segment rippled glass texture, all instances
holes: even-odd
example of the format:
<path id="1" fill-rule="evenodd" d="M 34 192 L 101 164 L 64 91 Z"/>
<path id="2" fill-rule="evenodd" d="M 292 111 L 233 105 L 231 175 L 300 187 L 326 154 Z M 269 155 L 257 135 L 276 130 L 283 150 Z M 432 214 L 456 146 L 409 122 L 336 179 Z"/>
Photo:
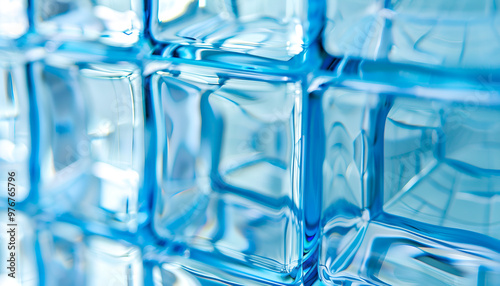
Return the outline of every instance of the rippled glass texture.
<path id="1" fill-rule="evenodd" d="M 29 110 L 29 106 L 28 83 L 26 75 L 26 69 L 27 65 L 23 58 L 19 53 L 0 51 L 0 156 L 0 186 L 7 186 L 8 172 L 16 171 L 16 179 L 17 191 L 15 199 L 19 202 L 25 200 L 29 193 L 30 189 L 30 173 L 29 166 L 31 151 L 31 140 Z M 0 192 L 1 205 L 7 205 L 7 191 Z"/>
<path id="2" fill-rule="evenodd" d="M 158 42 L 194 45 L 200 47 L 207 47 L 250 54 L 285 61 L 298 54 L 313 40 L 320 30 L 322 25 L 323 1 L 289 0 L 281 0 L 269 1 L 265 0 L 243 1 L 201 0 L 161 0 L 152 2 L 150 24 L 152 38 Z"/>
<path id="3" fill-rule="evenodd" d="M 144 286 L 143 264 L 141 257 L 141 250 L 137 247 L 117 239 L 106 238 L 98 235 L 85 235 L 81 229 L 71 224 L 53 221 L 39 230 L 37 234 L 38 245 L 40 249 L 39 256 L 40 269 L 43 269 L 41 285 L 52 286 L 66 285 L 85 286 L 116 286 L 120 285 L 135 286 Z"/>
<path id="4" fill-rule="evenodd" d="M 238 70 L 202 66 L 193 62 L 187 63 L 151 62 L 149 69 L 156 68 L 149 77 L 150 87 L 156 109 L 159 144 L 162 156 L 158 157 L 160 170 L 160 190 L 156 196 L 156 206 L 154 212 L 154 229 L 159 237 L 188 250 L 183 253 L 219 269 L 229 269 L 250 277 L 246 284 L 258 283 L 252 279 L 297 284 L 301 284 L 307 264 L 305 260 L 313 256 L 307 254 L 304 238 L 304 194 L 302 190 L 303 146 L 302 118 L 304 101 L 302 78 L 284 75 L 268 75 Z"/>
<path id="5" fill-rule="evenodd" d="M 16 39 L 24 35 L 27 31 L 29 27 L 28 8 L 28 0 L 0 0 L 0 40 L 5 39 Z M 4 44 L 0 41 L 0 47 Z"/>
<path id="6" fill-rule="evenodd" d="M 432 66 L 441 66 L 465 68 L 500 68 L 500 59 L 496 56 L 500 46 L 500 14 L 498 8 L 499 2 L 486 0 L 464 0 L 460 1 L 438 0 L 413 1 L 409 0 L 391 0 L 387 1 L 377 0 L 327 0 L 327 24 L 324 31 L 324 46 L 329 53 L 336 56 L 349 55 L 372 59 L 384 58 L 396 62 L 416 63 Z"/>
<path id="7" fill-rule="evenodd" d="M 144 16 L 143 9 L 143 1 L 137 0 L 122 0 L 118 1 L 104 0 L 33 0 L 35 30 L 40 34 L 56 41 L 71 40 L 95 40 L 112 46 L 125 47 L 129 47 L 138 41 L 143 29 Z"/>
<path id="8" fill-rule="evenodd" d="M 326 82 L 319 93 L 324 123 L 325 142 L 323 167 L 323 201 L 321 254 L 319 272 L 324 282 L 329 284 L 346 283 L 377 285 L 493 285 L 500 283 L 500 164 L 500 98 L 498 92 L 498 78 L 494 76 L 452 74 L 446 77 L 440 72 L 387 64 L 346 62 L 343 76 Z"/>
<path id="9" fill-rule="evenodd" d="M 78 62 L 75 56 L 52 55 L 41 61 L 34 63 L 31 69 L 35 86 L 40 135 L 39 158 L 38 207 L 45 211 L 74 216 L 84 223 L 90 222 L 103 224 L 108 227 L 124 230 L 135 231 L 140 220 L 139 211 L 146 202 L 138 195 L 143 184 L 145 155 L 144 144 L 144 120 L 141 70 L 133 64 Z"/>
<path id="10" fill-rule="evenodd" d="M 178 256 L 162 256 L 161 263 L 155 262 L 149 270 L 148 277 L 148 285 L 161 286 L 181 285 L 194 286 L 203 286 L 207 285 L 214 286 L 239 285 L 265 286 L 272 285 L 288 285 L 284 284 L 272 283 L 268 281 L 254 280 L 250 280 L 243 275 L 236 273 L 228 273 L 215 265 L 215 266 Z"/>

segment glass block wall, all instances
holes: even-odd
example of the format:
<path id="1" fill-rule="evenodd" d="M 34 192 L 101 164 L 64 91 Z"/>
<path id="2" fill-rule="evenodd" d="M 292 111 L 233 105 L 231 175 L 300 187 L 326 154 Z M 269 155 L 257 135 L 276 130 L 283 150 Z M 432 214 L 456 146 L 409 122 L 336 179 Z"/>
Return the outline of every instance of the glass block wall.
<path id="1" fill-rule="evenodd" d="M 500 279 L 500 64 L 496 57 L 500 40 L 500 18 L 495 1 L 317 0 L 230 0 L 0 0 L 0 285 L 165 286 L 280 285 L 499 285 Z"/>

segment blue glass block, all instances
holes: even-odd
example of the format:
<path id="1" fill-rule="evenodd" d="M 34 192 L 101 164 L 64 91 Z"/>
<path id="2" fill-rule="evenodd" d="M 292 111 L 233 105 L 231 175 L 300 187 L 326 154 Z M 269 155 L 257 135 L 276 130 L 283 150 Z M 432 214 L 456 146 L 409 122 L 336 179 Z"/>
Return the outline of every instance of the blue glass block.
<path id="1" fill-rule="evenodd" d="M 117 285 L 144 286 L 143 264 L 141 257 L 141 251 L 138 247 L 117 239 L 112 239 L 96 235 L 85 234 L 80 228 L 70 224 L 53 221 L 38 232 L 39 258 L 40 267 L 43 271 L 43 285 L 52 286 L 64 285 L 87 286 L 111 286 Z"/>
<path id="2" fill-rule="evenodd" d="M 142 190 L 144 178 L 145 150 L 145 127 L 141 72 L 139 67 L 132 63 L 102 62 L 78 60 L 78 56 L 60 53 L 47 56 L 44 60 L 34 63 L 31 69 L 35 85 L 39 122 L 40 143 L 38 153 L 38 207 L 44 211 L 60 215 L 67 214 L 79 220 L 79 223 L 96 223 L 120 230 L 135 231 L 140 223 L 146 219 L 144 207 L 148 206 Z"/>
<path id="3" fill-rule="evenodd" d="M 152 61 L 147 66 L 149 91 L 153 99 L 157 121 L 159 154 L 158 161 L 159 186 L 153 218 L 154 230 L 159 238 L 164 240 L 181 256 L 187 256 L 221 270 L 237 273 L 246 277 L 246 284 L 267 282 L 272 283 L 299 284 L 304 282 L 314 263 L 314 246 L 305 235 L 306 221 L 314 212 L 304 212 L 307 193 L 303 189 L 303 154 L 304 142 L 303 117 L 308 104 L 303 96 L 306 85 L 305 77 L 299 73 L 282 74 L 278 72 L 265 74 L 210 65 L 206 62 L 198 62 L 173 59 Z M 311 197 L 317 190 L 309 190 Z"/>
<path id="4" fill-rule="evenodd" d="M 0 242 L 2 246 L 0 249 L 0 278 L 0 285 L 9 285 L 35 286 L 39 285 L 38 272 L 36 261 L 36 252 L 35 245 L 36 241 L 35 232 L 35 225 L 32 219 L 25 213 L 16 210 L 15 222 L 18 226 L 15 226 L 15 240 L 13 243 L 9 232 L 11 227 L 7 225 L 12 223 L 8 218 L 7 209 L 0 209 L 0 222 L 2 226 L 2 230 L 0 233 Z M 6 267 L 12 267 L 7 260 L 11 258 L 11 251 L 15 251 L 15 273 L 14 277 L 7 275 L 13 272 Z M 14 246 L 16 249 L 9 249 L 8 246 Z"/>
<path id="5" fill-rule="evenodd" d="M 327 24 L 324 31 L 324 46 L 329 53 L 336 56 L 348 55 L 370 59 L 388 59 L 394 62 L 414 63 L 432 66 L 441 66 L 465 68 L 499 68 L 500 60 L 496 55 L 500 47 L 500 19 L 496 1 L 476 0 L 453 1 L 445 0 L 429 0 L 425 1 L 395 0 L 388 1 L 376 0 L 355 0 L 351 1 L 335 0 L 327 0 Z"/>
<path id="6" fill-rule="evenodd" d="M 253 285 L 257 286 L 280 285 L 284 284 L 272 284 L 268 282 L 256 281 L 257 280 L 250 281 L 240 275 L 233 275 L 216 267 L 190 259 L 179 257 L 162 256 L 154 260 L 156 262 L 151 262 L 148 271 L 148 279 L 145 285 L 166 286 L 176 285 L 211 286 L 238 285 Z"/>
<path id="7" fill-rule="evenodd" d="M 495 285 L 500 282 L 500 166 L 496 158 L 500 158 L 500 101 L 498 76 L 438 71 L 385 63 L 346 60 L 339 66 L 340 76 L 319 78 L 315 84 L 318 88 L 312 95 L 322 103 L 317 111 L 323 115 L 324 159 L 322 166 L 323 182 L 322 233 L 319 273 L 324 283 L 331 285 L 346 283 L 369 285 Z"/>
<path id="8" fill-rule="evenodd" d="M 2 40 L 14 40 L 19 38 L 25 34 L 28 30 L 29 26 L 28 9 L 28 0 L 0 0 L 0 7 L 2 7 L 0 10 L 0 46 L 2 46 Z"/>
<path id="9" fill-rule="evenodd" d="M 122 47 L 129 47 L 138 42 L 144 28 L 143 1 L 137 0 L 107 1 L 109 0 L 76 0 L 72 1 L 62 0 L 33 0 L 34 18 L 34 25 L 36 32 L 49 39 L 55 41 L 75 40 L 80 41 L 98 41 L 108 45 Z"/>
<path id="10" fill-rule="evenodd" d="M 186 45 L 193 45 L 199 47 L 232 51 L 285 61 L 302 52 L 303 48 L 314 40 L 322 27 L 323 1 L 292 0 L 268 1 L 264 0 L 246 1 L 229 1 L 207 0 L 194 1 L 184 0 L 160 0 L 151 2 L 150 31 L 152 37 L 156 42 Z"/>
<path id="11" fill-rule="evenodd" d="M 28 83 L 26 73 L 26 63 L 23 57 L 20 53 L 5 51 L 0 51 L 0 185 L 6 189 L 0 193 L 1 205 L 7 205 L 7 196 L 8 172 L 15 172 L 16 188 L 16 194 L 14 199 L 19 203 L 25 200 L 29 193 L 30 189 L 30 171 L 29 167 L 31 150 L 31 142 L 29 108 Z"/>

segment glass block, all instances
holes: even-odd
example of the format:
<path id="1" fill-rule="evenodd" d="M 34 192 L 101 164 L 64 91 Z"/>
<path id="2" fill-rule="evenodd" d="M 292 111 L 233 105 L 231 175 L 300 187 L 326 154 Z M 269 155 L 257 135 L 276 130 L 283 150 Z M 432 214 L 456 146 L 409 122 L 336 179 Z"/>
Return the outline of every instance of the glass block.
<path id="1" fill-rule="evenodd" d="M 24 201 L 30 192 L 30 171 L 29 167 L 31 150 L 31 139 L 28 85 L 26 73 L 27 64 L 19 53 L 0 50 L 0 141 L 0 185 L 6 188 L 8 181 L 8 172 L 15 172 L 16 194 L 14 198 L 18 203 Z M 7 192 L 5 188 L 5 191 L 0 192 L 1 205 L 7 205 Z"/>
<path id="2" fill-rule="evenodd" d="M 121 1 L 101 0 L 77 0 L 73 1 L 61 0 L 33 0 L 34 14 L 34 23 L 35 29 L 38 33 L 55 41 L 74 40 L 89 40 L 96 41 L 113 46 L 124 47 L 130 47 L 138 41 L 144 27 L 143 1 L 137 0 L 125 0 Z"/>
<path id="3" fill-rule="evenodd" d="M 149 85 L 157 120 L 159 147 L 159 189 L 157 193 L 153 221 L 155 233 L 175 248 L 201 262 L 250 277 L 247 283 L 264 280 L 296 285 L 303 282 L 314 261 L 311 248 L 305 236 L 305 222 L 310 214 L 304 211 L 304 192 L 302 187 L 304 135 L 303 130 L 303 111 L 307 101 L 302 97 L 305 84 L 303 75 L 265 74 L 203 65 L 196 62 L 173 59 L 169 61 L 153 61 L 147 65 Z"/>
<path id="4" fill-rule="evenodd" d="M 291 0 L 269 1 L 262 0 L 250 1 L 238 1 L 202 0 L 198 1 L 178 0 L 151 1 L 151 6 L 150 28 L 152 37 L 156 42 L 186 45 L 192 45 L 206 48 L 221 49 L 225 51 L 232 51 L 285 61 L 300 53 L 304 47 L 313 41 L 320 30 L 322 25 L 323 1 Z"/>
<path id="5" fill-rule="evenodd" d="M 42 61 L 34 63 L 32 69 L 36 92 L 36 101 L 38 110 L 40 134 L 39 159 L 38 206 L 45 211 L 61 215 L 68 214 L 78 219 L 83 223 L 96 222 L 106 226 L 122 230 L 135 231 L 139 223 L 145 219 L 142 210 L 146 203 L 142 190 L 144 175 L 145 152 L 143 99 L 140 68 L 132 63 L 78 61 L 75 55 L 52 54 Z"/>
<path id="6" fill-rule="evenodd" d="M 8 220 L 9 216 L 5 207 L 0 210 L 0 222 L 2 225 L 2 230 L 0 233 L 0 242 L 2 246 L 0 249 L 0 285 L 19 286 L 35 286 L 39 285 L 38 276 L 38 270 L 36 262 L 35 247 L 36 242 L 34 229 L 35 225 L 33 221 L 27 214 L 17 210 L 15 212 L 15 223 Z M 15 255 L 15 269 L 10 269 L 12 266 L 10 260 L 12 251 Z M 17 224 L 14 226 L 7 225 L 12 223 Z M 15 237 L 14 242 L 10 237 Z M 12 232 L 12 228 L 16 229 Z M 10 235 L 14 232 L 14 236 Z M 14 272 L 11 276 L 8 275 Z"/>
<path id="7" fill-rule="evenodd" d="M 87 286 L 117 286 L 121 285 L 138 286 L 144 286 L 143 264 L 141 257 L 141 252 L 138 247 L 125 242 L 96 235 L 87 235 L 79 228 L 70 224 L 59 222 L 52 222 L 38 232 L 38 240 L 40 248 L 40 257 L 39 261 L 44 270 L 44 285 L 51 286 L 64 285 Z"/>
<path id="8" fill-rule="evenodd" d="M 491 75 L 445 73 L 403 65 L 345 60 L 339 77 L 318 79 L 318 88 L 312 95 L 322 102 L 319 111 L 323 114 L 324 158 L 322 166 L 323 182 L 322 232 L 319 274 L 325 284 L 336 285 L 343 283 L 378 285 L 491 285 L 500 283 L 500 225 L 499 221 L 500 167 L 496 159 L 500 154 L 500 102 L 498 77 Z"/>
<path id="9" fill-rule="evenodd" d="M 336 56 L 348 55 L 370 59 L 388 59 L 394 62 L 414 63 L 438 67 L 442 66 L 478 69 L 491 68 L 499 68 L 500 60 L 495 56 L 500 47 L 500 17 L 497 7 L 498 1 L 475 0 L 453 1 L 446 0 L 424 1 L 398 0 L 385 1 L 379 0 L 357 0 L 351 1 L 327 0 L 327 24 L 324 31 L 324 46 L 329 53 Z"/>
<path id="10" fill-rule="evenodd" d="M 2 40 L 10 40 L 17 39 L 24 35 L 27 31 L 29 27 L 28 10 L 28 0 L 0 0 L 0 7 L 3 7 L 0 10 L 0 47 L 2 44 Z"/>
<path id="11" fill-rule="evenodd" d="M 220 269 L 215 265 L 210 265 L 180 256 L 170 256 L 161 254 L 157 257 L 148 257 L 154 259 L 146 262 L 147 279 L 145 283 L 148 285 L 162 286 L 181 285 L 206 285 L 213 286 L 236 285 L 245 285 L 266 286 L 272 284 L 254 280 L 249 283 L 248 279 L 237 274 L 232 274 Z"/>

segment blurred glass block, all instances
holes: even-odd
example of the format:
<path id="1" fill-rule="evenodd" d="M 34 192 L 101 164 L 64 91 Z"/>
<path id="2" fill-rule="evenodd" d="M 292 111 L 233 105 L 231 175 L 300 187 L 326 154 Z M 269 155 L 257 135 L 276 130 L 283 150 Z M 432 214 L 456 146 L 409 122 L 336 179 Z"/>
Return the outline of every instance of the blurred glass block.
<path id="1" fill-rule="evenodd" d="M 190 45 L 178 45 L 156 46 L 152 51 L 150 57 L 159 59 L 164 58 L 177 58 L 189 60 L 195 60 L 208 65 L 222 65 L 229 68 L 264 73 L 262 74 L 291 73 L 299 73 L 303 74 L 319 68 L 323 60 L 321 49 L 318 43 L 313 43 L 298 54 L 286 61 L 255 56 L 232 51 L 216 50 L 204 47 L 198 47 Z"/>
<path id="2" fill-rule="evenodd" d="M 500 283 L 500 166 L 495 158 L 500 158 L 500 82 L 498 76 L 486 76 L 471 74 L 445 73 L 409 66 L 345 60 L 340 78 L 318 78 L 318 88 L 313 95 L 320 98 L 324 124 L 323 200 L 322 233 L 319 273 L 325 284 L 348 283 L 395 285 L 494 285 Z"/>
<path id="3" fill-rule="evenodd" d="M 44 285 L 51 286 L 65 285 L 86 286 L 144 286 L 143 267 L 140 248 L 124 242 L 95 235 L 84 235 L 81 229 L 71 224 L 56 222 L 51 222 L 46 228 L 40 231 L 38 235 L 41 257 L 39 261 L 44 270 Z"/>
<path id="4" fill-rule="evenodd" d="M 92 40 L 101 42 L 112 46 L 125 47 L 129 47 L 136 43 L 141 35 L 144 27 L 143 1 L 137 0 L 124 0 L 120 1 L 100 0 L 33 0 L 34 12 L 34 23 L 36 31 L 42 35 L 48 37 L 52 40 L 60 41 L 69 40 Z"/>
<path id="5" fill-rule="evenodd" d="M 242 285 L 264 286 L 273 285 L 287 285 L 285 284 L 272 284 L 269 282 L 258 281 L 254 280 L 250 282 L 244 277 L 235 273 L 228 273 L 218 268 L 217 265 L 211 265 L 183 257 L 166 256 L 162 256 L 159 262 L 149 262 L 148 276 L 147 280 L 151 286 L 171 286 L 178 285 L 201 286 L 211 286 Z"/>
<path id="6" fill-rule="evenodd" d="M 29 166 L 31 150 L 31 136 L 30 131 L 28 83 L 26 74 L 27 66 L 23 56 L 19 53 L 0 50 L 0 185 L 6 188 L 7 184 L 8 172 L 15 171 L 16 196 L 13 198 L 18 202 L 25 200 L 29 193 L 30 189 L 30 171 Z M 7 189 L 0 193 L 1 205 L 7 205 Z"/>
<path id="7" fill-rule="evenodd" d="M 285 61 L 300 53 L 304 47 L 313 41 L 321 29 L 323 17 L 323 1 L 287 0 L 272 1 L 260 0 L 250 1 L 192 0 L 160 0 L 151 2 L 151 10 L 150 25 L 152 38 L 161 43 L 171 43 L 185 45 L 192 45 L 205 48 L 220 49 L 226 51 L 232 51 Z"/>
<path id="8" fill-rule="evenodd" d="M 10 40 L 17 39 L 24 35 L 27 31 L 29 27 L 28 10 L 28 0 L 0 0 L 0 7 L 2 7 L 0 10 L 0 47 L 2 44 L 2 40 Z"/>
<path id="9" fill-rule="evenodd" d="M 210 265 L 216 264 L 218 269 L 230 269 L 252 277 L 246 283 L 257 283 L 258 279 L 291 284 L 301 284 L 314 263 L 311 246 L 305 236 L 305 222 L 310 214 L 304 211 L 305 194 L 302 189 L 303 147 L 303 105 L 308 103 L 303 101 L 304 77 L 299 74 L 282 75 L 262 74 L 239 70 L 202 66 L 190 61 L 153 61 L 145 68 L 150 75 L 148 79 L 157 121 L 160 155 L 158 159 L 160 190 L 157 194 L 156 206 L 154 212 L 154 231 L 162 238 L 182 248 L 187 247 L 191 256 Z"/>
<path id="10" fill-rule="evenodd" d="M 451 1 L 447 0 L 423 1 L 399 0 L 384 1 L 378 0 L 353 0 L 349 1 L 335 0 L 327 0 L 327 24 L 324 31 L 324 46 L 329 53 L 336 56 L 348 55 L 370 59 L 387 59 L 391 61 L 424 64 L 424 65 L 469 68 L 500 68 L 500 60 L 496 55 L 500 47 L 500 15 L 498 11 L 496 1 L 476 0 Z"/>
<path id="11" fill-rule="evenodd" d="M 15 211 L 15 222 L 8 221 L 7 209 L 0 209 L 0 222 L 2 226 L 2 230 L 0 233 L 0 243 L 2 247 L 0 249 L 0 285 L 17 286 L 35 286 L 39 285 L 38 280 L 38 270 L 36 262 L 35 243 L 34 222 L 24 213 L 18 210 Z M 15 252 L 15 271 L 8 267 L 12 267 L 11 262 L 6 260 L 11 260 L 11 252 Z M 15 240 L 13 243 L 11 233 L 15 233 Z M 18 224 L 15 226 L 8 226 L 13 223 Z M 12 228 L 16 228 L 14 232 L 10 232 Z M 16 272 L 13 276 L 9 276 L 12 272 Z"/>
<path id="12" fill-rule="evenodd" d="M 44 210 L 60 214 L 67 213 L 81 220 L 82 223 L 96 222 L 122 230 L 135 231 L 139 222 L 144 220 L 141 210 L 147 202 L 142 198 L 140 192 L 143 182 L 145 154 L 144 145 L 144 124 L 143 101 L 140 68 L 131 63 L 111 63 L 79 61 L 72 57 L 56 54 L 34 64 L 32 70 L 35 83 L 40 129 L 39 165 L 40 179 L 38 188 L 39 206 Z"/>

